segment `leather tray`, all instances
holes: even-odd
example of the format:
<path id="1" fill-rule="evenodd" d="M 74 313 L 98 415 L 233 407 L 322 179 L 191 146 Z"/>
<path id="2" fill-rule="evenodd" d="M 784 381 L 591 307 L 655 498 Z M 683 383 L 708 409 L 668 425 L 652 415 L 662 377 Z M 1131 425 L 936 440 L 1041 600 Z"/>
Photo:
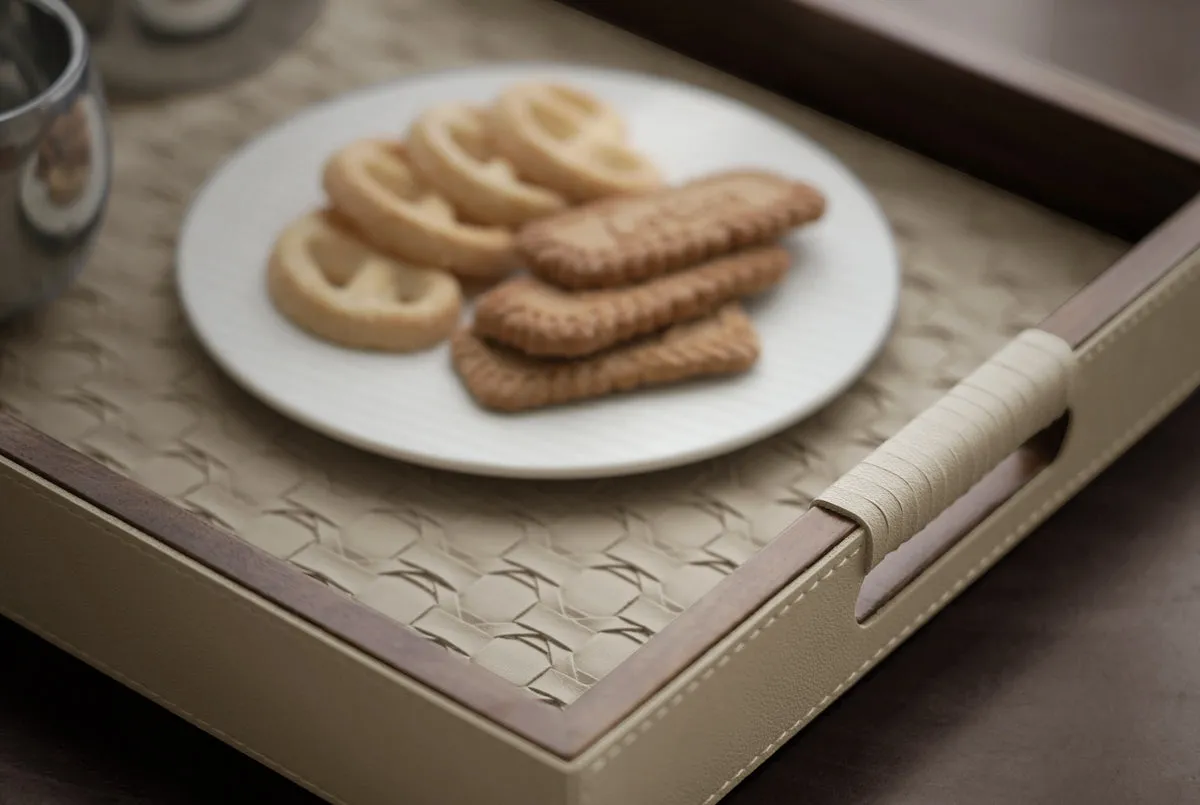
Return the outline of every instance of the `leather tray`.
<path id="1" fill-rule="evenodd" d="M 1062 182 L 1027 194 L 1091 224 L 1090 228 L 799 105 L 556 6 L 521 0 L 497 4 L 427 4 L 410 20 L 384 0 L 333 3 L 309 40 L 268 72 L 224 92 L 115 111 L 118 176 L 108 227 L 86 276 L 68 297 L 4 334 L 0 355 L 0 482 L 10 536 L 0 544 L 0 610 L 14 619 L 334 802 L 710 803 L 723 795 L 1180 402 L 1200 381 L 1189 313 L 1200 302 L 1199 207 L 1181 209 L 1189 140 L 1164 143 L 1087 107 L 1056 102 L 893 39 L 890 45 L 949 82 L 970 82 L 1029 110 L 1029 124 L 1064 120 L 1091 148 L 1067 166 L 1121 184 L 1121 156 L 1144 156 L 1137 205 Z M 170 282 L 171 245 L 183 208 L 199 183 L 243 139 L 310 102 L 394 73 L 492 59 L 573 58 L 672 75 L 740 97 L 799 127 L 844 159 L 876 192 L 903 245 L 906 288 L 894 339 L 858 385 L 807 423 L 729 457 L 639 479 L 554 486 L 488 482 L 378 461 L 300 430 L 246 399 L 205 360 L 182 325 Z M 937 492 L 895 491 L 866 469 L 878 449 L 903 452 L 924 478 L 942 477 Z M 985 177 L 1048 155 L 1046 142 L 1010 137 L 1005 151 L 981 135 L 975 159 Z M 962 420 L 963 379 L 993 396 L 984 420 Z M 859 47 L 878 34 L 845 18 L 826 17 Z M 922 438 L 957 446 L 930 452 L 906 425 L 918 421 Z M 903 128 L 876 121 L 877 131 L 904 141 Z M 847 88 L 845 119 L 862 118 Z M 1002 439 L 985 422 L 1007 420 Z M 937 150 L 910 132 L 909 145 Z"/>

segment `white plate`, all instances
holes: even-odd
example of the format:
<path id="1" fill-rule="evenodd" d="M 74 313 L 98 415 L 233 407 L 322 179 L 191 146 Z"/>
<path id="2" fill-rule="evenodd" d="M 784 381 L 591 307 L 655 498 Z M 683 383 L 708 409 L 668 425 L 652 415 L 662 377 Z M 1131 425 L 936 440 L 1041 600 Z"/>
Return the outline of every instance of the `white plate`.
<path id="1" fill-rule="evenodd" d="M 554 479 L 624 475 L 684 464 L 737 449 L 797 422 L 839 394 L 864 370 L 888 336 L 899 299 L 900 266 L 887 222 L 866 188 L 833 157 L 798 132 L 745 105 L 695 87 L 646 75 L 565 65 L 525 64 L 464 69 L 420 76 L 362 90 L 308 110 L 257 138 L 222 167 L 198 194 L 182 229 L 178 257 L 178 287 L 186 314 L 203 345 L 236 381 L 280 412 L 328 436 L 370 451 L 429 466 L 484 475 Z M 756 165 L 810 181 L 828 195 L 827 217 L 789 238 L 797 260 L 785 283 L 747 306 L 761 337 L 764 354 L 748 375 L 620 395 L 586 403 L 514 415 L 489 413 L 474 404 L 452 371 L 445 345 L 417 356 L 368 354 L 328 345 L 302 333 L 274 310 L 265 291 L 264 270 L 274 237 L 286 223 L 324 201 L 318 171 L 330 153 L 357 137 L 399 134 L 424 107 L 451 99 L 485 102 L 513 81 L 537 78 L 575 83 L 615 105 L 628 121 L 633 142 L 660 165 L 671 182 L 723 169 Z"/>

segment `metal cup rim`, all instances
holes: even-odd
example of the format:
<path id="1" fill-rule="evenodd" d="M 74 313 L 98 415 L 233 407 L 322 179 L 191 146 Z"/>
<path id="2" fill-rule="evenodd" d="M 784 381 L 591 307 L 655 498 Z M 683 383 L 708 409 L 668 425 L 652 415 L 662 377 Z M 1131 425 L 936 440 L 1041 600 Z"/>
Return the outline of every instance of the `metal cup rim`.
<path id="1" fill-rule="evenodd" d="M 65 68 L 45 90 L 23 103 L 8 110 L 0 110 L 0 125 L 54 107 L 70 96 L 83 81 L 87 68 L 89 56 L 88 37 L 80 20 L 63 0 L 15 0 L 26 5 L 37 7 L 54 17 L 66 30 L 71 50 L 70 58 Z"/>

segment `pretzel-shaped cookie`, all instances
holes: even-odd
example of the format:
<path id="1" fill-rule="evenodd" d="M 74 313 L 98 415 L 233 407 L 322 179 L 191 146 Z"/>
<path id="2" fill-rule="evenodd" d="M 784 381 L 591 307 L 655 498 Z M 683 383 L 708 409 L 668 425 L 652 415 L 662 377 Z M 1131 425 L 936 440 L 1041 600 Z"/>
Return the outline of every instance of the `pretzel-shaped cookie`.
<path id="1" fill-rule="evenodd" d="M 324 189 L 332 204 L 373 246 L 406 262 L 445 269 L 465 279 L 490 281 L 503 277 L 515 268 L 512 233 L 504 228 L 474 225 L 461 220 L 452 204 L 413 171 L 406 145 L 400 143 L 366 138 L 352 144 L 334 154 L 326 163 L 322 179 Z"/>
<path id="2" fill-rule="evenodd" d="M 407 134 L 407 145 L 412 164 L 432 186 L 436 188 L 471 220 L 487 225 L 514 226 L 557 212 L 566 207 L 566 201 L 559 193 L 524 181 L 518 177 L 511 163 L 496 154 L 488 132 L 486 111 L 466 104 L 448 103 L 429 109 L 418 118 Z"/>
<path id="3" fill-rule="evenodd" d="M 327 341 L 347 347 L 394 352 L 412 352 L 428 348 L 449 337 L 457 324 L 463 303 L 459 282 L 447 272 L 403 264 L 378 252 L 361 242 L 329 211 L 314 211 L 294 221 L 278 236 L 268 266 L 268 291 L 273 303 L 280 312 L 300 328 Z"/>
<path id="4" fill-rule="evenodd" d="M 536 183 L 555 190 L 576 203 L 618 194 L 644 191 L 662 186 L 662 177 L 650 160 L 625 143 L 623 124 L 616 112 L 589 94 L 563 85 L 534 83 L 511 86 L 499 96 L 489 117 L 497 151 L 511 161 L 520 175 Z"/>

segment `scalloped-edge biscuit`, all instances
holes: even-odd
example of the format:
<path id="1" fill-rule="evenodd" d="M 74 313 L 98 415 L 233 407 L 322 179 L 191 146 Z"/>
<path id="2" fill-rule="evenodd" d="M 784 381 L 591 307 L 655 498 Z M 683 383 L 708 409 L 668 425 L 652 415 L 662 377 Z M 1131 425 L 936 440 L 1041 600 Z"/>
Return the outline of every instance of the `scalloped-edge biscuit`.
<path id="1" fill-rule="evenodd" d="M 567 201 L 559 193 L 520 179 L 510 163 L 499 156 L 491 146 L 487 124 L 488 110 L 465 103 L 448 102 L 428 109 L 410 127 L 407 136 L 407 148 L 411 163 L 427 182 L 472 221 L 489 226 L 515 226 L 567 209 Z"/>
<path id="2" fill-rule="evenodd" d="M 314 210 L 289 223 L 278 236 L 268 262 L 267 283 L 269 298 L 280 313 L 302 330 L 331 343 L 356 349 L 414 353 L 446 340 L 457 326 L 463 302 L 459 282 L 446 271 L 402 263 L 365 244 L 336 214 L 328 210 Z"/>
<path id="3" fill-rule="evenodd" d="M 579 360 L 543 359 L 531 357 L 483 339 L 468 328 L 460 329 L 451 339 L 452 365 L 470 395 L 485 409 L 513 413 L 605 397 L 641 389 L 671 385 L 698 378 L 734 375 L 746 372 L 756 364 L 761 351 L 759 338 L 741 304 L 732 301 L 705 318 L 678 324 L 655 334 Z"/>
<path id="4" fill-rule="evenodd" d="M 514 85 L 502 92 L 493 105 L 489 118 L 493 144 L 526 178 L 560 193 L 575 202 L 584 202 L 619 194 L 643 192 L 663 186 L 661 172 L 649 158 L 625 142 L 625 123 L 616 111 L 587 91 L 561 84 L 533 82 Z"/>
<path id="5" fill-rule="evenodd" d="M 716 174 L 662 191 L 604 199 L 525 225 L 516 236 L 515 249 L 533 274 L 548 282 L 572 290 L 619 287 L 659 276 L 693 263 L 741 249 L 776 241 L 791 230 L 824 216 L 826 197 L 811 185 L 762 170 L 734 170 Z"/>
<path id="6" fill-rule="evenodd" d="M 787 249 L 775 245 L 744 250 L 629 287 L 572 293 L 529 276 L 516 277 L 484 293 L 476 300 L 473 327 L 475 334 L 537 357 L 582 357 L 678 323 L 705 316 L 727 302 L 758 294 L 780 283 L 790 266 L 791 256 Z"/>
<path id="7" fill-rule="evenodd" d="M 352 223 L 357 231 L 374 247 L 399 259 L 421 265 L 445 269 L 465 280 L 497 281 L 516 268 L 512 247 L 513 235 L 506 227 L 476 225 L 463 220 L 453 205 L 412 168 L 410 155 L 404 143 L 366 137 L 344 146 L 326 160 L 321 177 L 323 188 L 333 208 Z"/>

